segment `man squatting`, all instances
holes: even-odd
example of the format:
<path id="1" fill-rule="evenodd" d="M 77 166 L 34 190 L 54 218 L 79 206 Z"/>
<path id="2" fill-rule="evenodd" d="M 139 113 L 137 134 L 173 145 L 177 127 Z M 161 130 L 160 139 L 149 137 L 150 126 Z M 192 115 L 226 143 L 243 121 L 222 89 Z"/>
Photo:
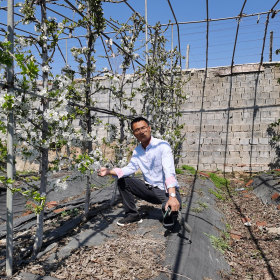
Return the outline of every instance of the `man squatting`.
<path id="1" fill-rule="evenodd" d="M 126 216 L 116 223 L 120 226 L 124 226 L 136 222 L 141 223 L 142 221 L 136 207 L 134 196 L 154 204 L 162 204 L 162 209 L 166 211 L 169 207 L 173 213 L 178 213 L 181 207 L 181 198 L 179 192 L 179 186 L 176 178 L 173 154 L 170 145 L 165 141 L 151 136 L 151 128 L 148 120 L 142 117 L 138 117 L 131 121 L 131 127 L 133 134 L 140 143 L 134 150 L 131 159 L 127 166 L 120 168 L 108 169 L 102 166 L 98 172 L 99 176 L 113 175 L 118 177 L 117 185 L 121 196 Z M 145 181 L 129 176 L 136 172 L 140 167 Z"/>

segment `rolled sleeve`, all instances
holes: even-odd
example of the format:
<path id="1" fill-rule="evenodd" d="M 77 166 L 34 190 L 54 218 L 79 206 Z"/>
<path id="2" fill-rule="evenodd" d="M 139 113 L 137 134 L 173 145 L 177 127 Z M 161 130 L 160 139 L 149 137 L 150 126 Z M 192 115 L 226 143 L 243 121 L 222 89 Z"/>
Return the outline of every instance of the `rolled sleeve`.
<path id="1" fill-rule="evenodd" d="M 117 175 L 118 178 L 122 178 L 124 175 L 124 174 L 121 168 L 115 168 L 113 169 Z"/>
<path id="2" fill-rule="evenodd" d="M 165 182 L 167 189 L 172 187 L 176 187 L 178 184 L 176 178 L 173 176 L 171 176 L 165 180 Z"/>
<path id="3" fill-rule="evenodd" d="M 176 177 L 174 162 L 173 154 L 171 148 L 169 144 L 165 145 L 164 146 L 164 150 L 162 154 L 162 164 L 165 177 L 165 184 L 167 189 L 173 187 L 179 187 Z"/>

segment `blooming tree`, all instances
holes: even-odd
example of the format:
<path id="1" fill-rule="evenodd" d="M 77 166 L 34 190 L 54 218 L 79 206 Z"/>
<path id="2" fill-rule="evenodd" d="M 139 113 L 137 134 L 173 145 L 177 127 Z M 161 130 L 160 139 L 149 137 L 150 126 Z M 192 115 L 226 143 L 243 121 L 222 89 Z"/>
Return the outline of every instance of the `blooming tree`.
<path id="1" fill-rule="evenodd" d="M 42 244 L 44 208 L 49 175 L 63 169 L 79 171 L 86 179 L 85 215 L 89 211 L 91 176 L 101 165 L 110 162 L 119 166 L 126 164 L 131 152 L 131 146 L 134 142 L 129 127 L 129 121 L 132 117 L 142 114 L 151 120 L 155 131 L 170 142 L 175 150 L 175 156 L 178 156 L 183 138 L 181 134 L 182 127 L 179 122 L 180 106 L 185 99 L 181 89 L 182 83 L 181 70 L 178 66 L 179 55 L 177 50 L 166 51 L 164 35 L 159 26 L 150 29 L 151 43 L 152 47 L 149 53 L 149 65 L 143 65 L 136 60 L 143 58 L 135 53 L 143 47 L 139 41 L 139 37 L 144 31 L 144 20 L 135 12 L 125 24 L 112 20 L 116 36 L 107 37 L 103 34 L 105 23 L 100 0 L 79 0 L 77 7 L 72 7 L 82 18 L 77 23 L 65 19 L 61 22 L 47 16 L 46 1 L 35 1 L 25 0 L 20 6 L 21 19 L 19 23 L 29 25 L 33 22 L 37 36 L 18 36 L 16 40 L 16 50 L 13 56 L 9 51 L 9 42 L 0 42 L 0 67 L 9 65 L 12 57 L 16 61 L 19 71 L 15 77 L 15 95 L 9 96 L 3 88 L 0 99 L 0 130 L 5 134 L 6 116 L 12 107 L 15 113 L 16 143 L 16 157 L 38 164 L 40 168 L 40 188 L 38 192 L 35 185 L 29 184 L 29 190 L 15 189 L 27 197 L 34 199 L 37 205 L 34 209 L 37 215 L 37 230 L 34 247 L 34 256 L 38 253 Z M 86 44 L 71 48 L 71 52 L 78 65 L 77 73 L 68 65 L 62 69 L 62 75 L 53 76 L 51 67 L 60 36 L 66 30 L 73 32 L 83 29 L 86 31 Z M 101 35 L 106 37 L 107 54 L 119 58 L 120 68 L 105 69 L 99 74 L 95 69 L 96 58 L 95 42 Z M 103 94 L 109 95 L 112 105 L 109 109 L 103 108 L 97 97 Z M 51 187 L 67 188 L 67 182 L 73 178 L 69 176 L 57 180 Z M 118 120 L 115 124 L 102 122 L 99 117 L 100 113 L 114 116 Z M 102 151 L 105 144 L 114 150 L 114 158 L 106 158 Z M 101 139 L 95 133 L 99 127 L 108 131 L 108 137 Z M 1 140 L 1 151 L 0 163 L 5 160 L 5 142 Z M 136 97 L 139 93 L 143 102 L 141 109 L 135 108 Z M 101 75 L 111 82 L 103 84 L 96 78 Z M 5 76 L 0 73 L 0 83 L 5 87 Z M 39 52 L 36 57 L 31 47 Z M 116 48 L 115 40 L 121 42 Z M 141 83 L 139 88 L 135 86 L 136 82 Z M 127 74 L 132 68 L 133 74 Z M 5 177 L 0 177 L 4 181 Z"/>
<path id="2" fill-rule="evenodd" d="M 149 60 L 148 64 L 138 70 L 142 78 L 142 82 L 140 86 L 137 90 L 141 95 L 142 109 L 141 113 L 147 117 L 151 121 L 155 135 L 168 141 L 171 145 L 173 149 L 175 157 L 175 162 L 177 165 L 180 157 L 182 144 L 184 140 L 184 135 L 182 134 L 183 124 L 180 123 L 180 118 L 181 114 L 180 110 L 181 106 L 185 101 L 187 97 L 183 90 L 184 82 L 180 63 L 180 54 L 176 48 L 168 51 L 166 48 L 166 43 L 167 41 L 164 35 L 164 31 L 158 23 L 151 31 L 150 38 L 151 47 L 149 50 Z"/>

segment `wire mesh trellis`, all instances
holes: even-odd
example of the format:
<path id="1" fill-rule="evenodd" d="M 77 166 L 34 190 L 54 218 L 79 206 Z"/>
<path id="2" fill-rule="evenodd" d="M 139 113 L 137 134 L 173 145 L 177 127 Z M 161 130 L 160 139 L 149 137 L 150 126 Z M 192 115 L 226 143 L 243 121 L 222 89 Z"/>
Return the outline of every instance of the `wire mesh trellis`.
<path id="1" fill-rule="evenodd" d="M 274 33 L 273 40 L 272 59 L 276 59 L 274 53 L 280 41 L 278 30 L 279 23 L 278 10 L 275 10 L 277 1 L 275 1 L 275 7 L 271 6 L 269 11 L 255 11 L 249 14 L 244 14 L 241 21 L 235 58 L 235 64 L 251 63 L 258 62 L 261 54 L 262 39 L 262 32 L 264 28 L 267 13 L 273 10 L 274 17 L 270 20 L 267 36 L 272 32 Z M 166 30 L 165 35 L 168 40 L 167 47 L 171 49 L 176 44 L 184 57 L 186 53 L 187 45 L 190 45 L 189 68 L 205 68 L 205 54 L 204 50 L 206 45 L 205 32 L 205 20 L 189 21 L 181 21 L 177 19 L 175 5 L 170 0 L 168 4 L 166 8 L 170 9 L 174 14 L 170 12 L 169 23 L 161 22 L 162 26 L 169 26 Z M 235 36 L 234 32 L 239 16 L 237 16 L 213 19 L 209 18 L 209 55 L 208 59 L 209 67 L 213 67 L 232 64 L 230 59 Z M 66 63 L 77 71 L 77 66 L 70 53 L 71 47 L 78 47 L 85 44 L 85 33 L 81 28 L 75 35 L 69 30 L 60 35 L 58 49 L 54 57 L 54 61 L 52 67 L 54 74 L 60 74 L 60 70 Z M 101 71 L 104 67 L 109 68 L 113 66 L 115 72 L 120 72 L 120 62 L 116 54 L 118 50 L 117 46 L 113 44 L 112 49 L 114 54 L 106 52 L 107 45 L 104 42 L 111 39 L 119 46 L 117 35 L 113 29 L 115 25 L 105 13 L 107 27 L 103 34 L 97 41 L 95 46 L 98 57 L 96 65 L 97 71 Z M 50 1 L 48 4 L 48 12 L 50 17 L 55 17 L 59 20 L 66 18 L 71 22 L 77 22 L 82 16 L 70 6 L 71 2 L 67 1 L 54 2 Z M 21 36 L 38 36 L 33 26 L 16 26 L 15 32 Z M 128 17 L 128 12 L 138 12 L 134 7 L 135 3 L 127 1 L 120 1 L 120 3 L 111 3 L 108 1 L 103 5 L 122 5 L 127 7 L 127 15 L 123 17 L 125 21 Z M 139 52 L 141 56 L 138 63 L 145 64 L 145 49 L 143 46 L 145 42 L 145 34 L 143 33 L 139 38 Z M 269 46 L 267 43 L 264 50 L 264 61 L 269 61 Z M 2 22 L 0 35 L 4 40 L 5 27 L 5 23 Z M 5 18 L 6 8 L 2 2 L 1 12 L 1 18 Z M 16 7 L 17 12 L 15 14 L 16 21 L 21 18 L 19 11 L 20 7 Z M 185 68 L 186 62 L 183 58 L 181 67 Z M 153 13 L 153 11 L 148 10 L 148 13 Z M 72 1 L 74 8 L 76 3 Z M 130 68 L 130 73 L 134 70 Z M 144 9 L 144 1 L 142 5 Z M 59 4 L 58 8 L 55 4 Z"/>
<path id="2" fill-rule="evenodd" d="M 172 7 L 172 3 L 168 0 L 168 4 L 173 16 L 175 22 L 162 25 L 167 27 L 165 33 L 170 42 L 169 49 L 173 48 L 173 44 L 178 45 L 179 51 L 183 53 L 188 43 L 191 47 L 191 57 L 188 63 L 191 68 L 206 68 L 205 75 L 205 80 L 207 75 L 207 68 L 220 65 L 225 62 L 229 65 L 240 63 L 260 61 L 262 63 L 264 59 L 268 60 L 269 54 L 269 49 L 266 43 L 268 34 L 267 30 L 270 25 L 270 31 L 277 31 L 277 16 L 278 10 L 274 10 L 279 1 L 276 1 L 272 8 L 266 12 L 247 15 L 243 15 L 243 7 L 238 16 L 231 18 L 212 20 L 209 18 L 208 1 L 206 1 L 207 11 L 207 19 L 200 22 L 178 22 L 176 15 Z M 114 68 L 113 72 L 118 73 L 119 64 L 116 54 L 119 50 L 126 52 L 120 45 L 117 33 L 112 30 L 118 26 L 113 21 L 107 19 L 108 31 L 102 33 L 95 47 L 101 63 L 97 65 L 97 71 L 101 72 L 104 67 Z M 62 69 L 64 64 L 71 65 L 75 72 L 76 70 L 75 62 L 68 56 L 69 48 L 76 44 L 82 47 L 87 39 L 85 35 L 80 35 L 79 30 L 75 35 L 70 28 L 68 33 L 63 33 L 59 39 L 57 55 L 55 56 L 51 65 L 53 69 Z M 72 19 L 68 17 L 69 21 L 77 21 L 79 17 L 83 17 L 83 13 L 79 11 L 71 1 L 62 1 L 61 8 L 70 9 L 73 14 Z M 145 51 L 144 47 L 145 43 L 144 32 L 139 39 L 139 51 L 143 54 L 140 59 L 135 59 L 135 64 L 141 65 L 145 65 Z M 16 33 L 20 36 L 38 36 L 38 32 L 31 30 L 29 25 L 25 30 L 23 27 L 16 28 Z M 63 13 L 49 7 L 48 10 L 51 15 L 53 14 L 64 19 L 66 17 Z M 252 26 L 257 27 L 254 31 L 254 35 L 259 34 L 260 36 L 251 37 L 252 33 L 250 31 Z M 219 34 L 224 34 L 222 31 L 227 31 L 227 36 L 232 38 L 228 39 L 223 35 L 219 39 Z M 279 37 L 276 33 L 274 43 L 279 45 Z M 128 5 L 129 9 L 134 12 L 133 7 L 124 0 L 124 4 Z M 177 26 L 177 38 L 174 36 L 173 27 Z M 5 29 L 1 29 L 1 36 L 4 37 Z M 21 18 L 20 13 L 15 13 L 15 17 Z M 272 25 L 268 20 L 272 15 Z M 235 34 L 233 26 L 238 28 Z M 195 28 L 204 28 L 197 32 Z M 224 20 L 228 23 L 228 27 L 224 24 Z M 256 45 L 257 43 L 261 44 L 257 49 Z M 202 97 L 202 110 L 203 108 L 203 95 Z M 55 4 L 50 1 L 49 5 Z M 5 7 L 0 10 L 5 11 Z M 244 7 L 246 1 L 244 1 L 243 6 Z M 249 60 L 252 55 L 252 61 Z M 182 40 L 186 37 L 186 41 Z M 30 48 L 32 52 L 35 50 Z M 133 71 L 132 67 L 129 71 Z M 0 24 L 5 27 L 5 24 Z M 205 29 L 205 22 L 207 27 Z M 204 36 L 206 32 L 206 39 Z"/>

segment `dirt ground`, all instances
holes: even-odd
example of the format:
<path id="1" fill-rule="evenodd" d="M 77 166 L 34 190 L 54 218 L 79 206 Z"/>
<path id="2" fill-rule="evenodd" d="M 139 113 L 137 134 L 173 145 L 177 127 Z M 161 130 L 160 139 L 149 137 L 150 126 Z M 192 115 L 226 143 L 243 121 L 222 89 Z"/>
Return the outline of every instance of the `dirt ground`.
<path id="1" fill-rule="evenodd" d="M 238 279 L 242 280 L 249 279 L 255 280 L 259 279 L 266 280 L 273 280 L 280 279 L 280 268 L 279 264 L 280 256 L 280 207 L 276 204 L 265 204 L 253 193 L 253 186 L 254 178 L 250 179 L 248 175 L 232 178 L 230 186 L 225 192 L 225 201 L 217 200 L 217 206 L 225 214 L 229 234 L 228 243 L 229 247 L 224 252 L 225 257 L 231 267 L 231 273 L 228 275 L 223 275 L 223 279 Z"/>

